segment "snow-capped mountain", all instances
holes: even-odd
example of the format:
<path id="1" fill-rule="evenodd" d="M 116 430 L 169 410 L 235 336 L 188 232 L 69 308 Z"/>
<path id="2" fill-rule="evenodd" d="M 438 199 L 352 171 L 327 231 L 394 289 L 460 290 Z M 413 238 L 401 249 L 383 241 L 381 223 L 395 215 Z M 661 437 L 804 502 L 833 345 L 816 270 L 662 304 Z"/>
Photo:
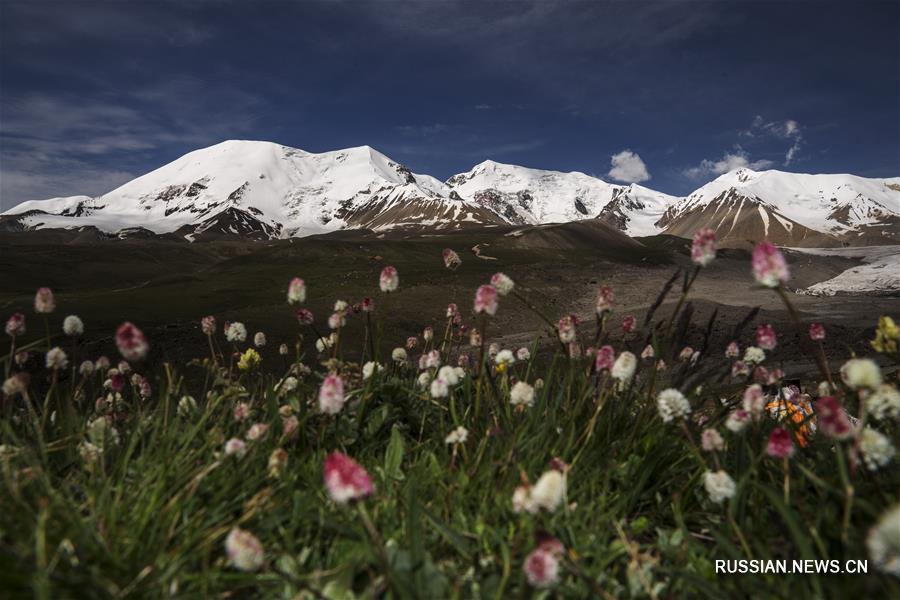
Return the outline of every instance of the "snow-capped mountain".
<path id="1" fill-rule="evenodd" d="M 798 174 L 772 170 L 759 172 L 744 168 L 724 174 L 701 187 L 669 209 L 660 223 L 666 233 L 687 236 L 700 227 L 712 227 L 722 242 L 742 242 L 768 239 L 778 244 L 810 247 L 814 246 L 891 244 L 900 241 L 900 178 L 872 179 L 843 174 Z"/>
<path id="2" fill-rule="evenodd" d="M 677 198 L 634 184 L 627 186 L 615 185 L 580 172 L 564 172 L 527 168 L 488 160 L 477 165 L 467 172 L 452 176 L 446 182 L 454 196 L 488 208 L 512 224 L 535 224 L 567 222 L 600 216 L 628 234 L 636 236 L 657 234 L 659 230 L 654 224 Z"/>
<path id="3" fill-rule="evenodd" d="M 450 199 L 447 187 L 432 176 L 416 174 L 368 146 L 316 154 L 268 142 L 231 140 L 189 153 L 174 161 L 97 198 L 81 196 L 25 202 L 3 214 L 18 215 L 17 223 L 23 228 L 94 226 L 105 232 L 115 232 L 128 227 L 142 227 L 156 233 L 177 232 L 191 240 L 202 236 L 238 235 L 254 238 L 284 237 L 322 233 L 348 227 L 373 227 L 381 229 L 415 226 L 454 228 L 474 223 L 503 223 L 494 213 L 474 205 Z"/>

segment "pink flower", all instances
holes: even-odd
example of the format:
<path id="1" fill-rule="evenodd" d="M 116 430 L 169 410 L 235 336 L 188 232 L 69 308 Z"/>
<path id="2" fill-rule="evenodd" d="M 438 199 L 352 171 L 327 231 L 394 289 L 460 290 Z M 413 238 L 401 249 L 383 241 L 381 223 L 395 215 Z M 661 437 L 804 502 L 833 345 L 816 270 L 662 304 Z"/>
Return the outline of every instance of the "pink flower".
<path id="1" fill-rule="evenodd" d="M 380 277 L 380 288 L 383 293 L 390 293 L 396 291 L 399 285 L 399 276 L 397 270 L 392 266 L 385 266 L 381 272 Z"/>
<path id="2" fill-rule="evenodd" d="M 324 482 L 329 495 L 334 502 L 343 503 L 364 498 L 372 494 L 374 490 L 371 478 L 366 469 L 349 457 L 336 450 L 327 456 L 324 463 Z"/>
<path id="3" fill-rule="evenodd" d="M 777 338 L 774 328 L 769 324 L 760 324 L 756 330 L 756 336 L 757 346 L 768 351 L 774 350 L 777 344 Z"/>
<path id="4" fill-rule="evenodd" d="M 296 311 L 296 317 L 300 325 L 308 325 L 313 323 L 314 319 L 313 313 L 307 309 L 303 308 Z"/>
<path id="5" fill-rule="evenodd" d="M 829 396 L 820 397 L 815 403 L 814 407 L 817 417 L 817 424 L 819 429 L 827 436 L 837 439 L 845 439 L 851 436 L 852 432 L 852 426 L 846 413 L 840 403 L 836 398 Z"/>
<path id="6" fill-rule="evenodd" d="M 634 315 L 628 315 L 624 317 L 622 324 L 622 329 L 625 334 L 630 333 L 634 331 L 636 324 L 636 319 Z"/>
<path id="7" fill-rule="evenodd" d="M 118 349 L 124 358 L 130 361 L 142 360 L 146 356 L 149 346 L 142 331 L 130 322 L 124 322 L 117 330 L 115 336 L 116 344 Z"/>
<path id="8" fill-rule="evenodd" d="M 712 229 L 704 228 L 695 233 L 693 237 L 691 252 L 691 259 L 698 266 L 705 267 L 715 259 L 716 255 L 716 234 Z"/>
<path id="9" fill-rule="evenodd" d="M 408 350 L 412 350 L 418 346 L 418 341 L 417 337 L 413 336 L 409 336 L 411 337 L 408 337 L 406 343 L 406 347 Z"/>
<path id="10" fill-rule="evenodd" d="M 45 314 L 52 313 L 55 309 L 55 301 L 53 293 L 51 289 L 46 287 L 42 287 L 37 290 L 34 300 L 34 309 L 36 313 L 41 313 Z"/>
<path id="11" fill-rule="evenodd" d="M 289 304 L 302 304 L 306 299 L 306 289 L 304 280 L 300 278 L 296 277 L 290 281 L 287 294 L 287 300 Z"/>
<path id="12" fill-rule="evenodd" d="M 731 373 L 732 377 L 745 376 L 750 374 L 749 368 L 745 362 L 738 360 L 740 361 L 735 361 L 732 365 Z"/>
<path id="13" fill-rule="evenodd" d="M 448 304 L 446 314 L 447 318 L 453 318 L 457 316 L 459 312 L 456 304 L 453 303 Z"/>
<path id="14" fill-rule="evenodd" d="M 474 306 L 474 313 L 483 313 L 491 316 L 495 315 L 498 307 L 498 290 L 492 285 L 481 285 L 476 292 Z"/>
<path id="15" fill-rule="evenodd" d="M 505 296 L 511 292 L 514 288 L 514 284 L 513 280 L 502 272 L 498 272 L 491 277 L 490 284 L 495 287 L 500 295 Z"/>
<path id="16" fill-rule="evenodd" d="M 609 311 L 614 307 L 614 294 L 613 289 L 609 286 L 601 286 L 598 290 L 595 309 L 598 316 L 602 316 L 604 312 Z"/>
<path id="17" fill-rule="evenodd" d="M 361 300 L 360 307 L 361 311 L 367 313 L 375 311 L 375 307 L 373 299 L 369 297 L 366 297 Z"/>
<path id="18" fill-rule="evenodd" d="M 578 321 L 576 315 L 566 315 L 559 320 L 557 327 L 560 341 L 565 344 L 569 344 L 575 341 L 576 335 L 576 328 Z"/>
<path id="19" fill-rule="evenodd" d="M 299 422 L 297 417 L 293 415 L 282 418 L 282 431 L 284 438 L 290 440 L 295 438 L 299 431 Z"/>
<path id="20" fill-rule="evenodd" d="M 454 270 L 459 267 L 462 261 L 457 253 L 453 250 L 449 248 L 445 248 L 442 252 L 442 257 L 446 268 Z"/>
<path id="21" fill-rule="evenodd" d="M 763 414 L 765 403 L 765 397 L 761 386 L 757 384 L 753 384 L 746 388 L 743 395 L 743 409 L 748 412 L 756 419 Z"/>
<path id="22" fill-rule="evenodd" d="M 250 572 L 258 570 L 263 565 L 265 558 L 264 549 L 259 539 L 249 532 L 235 526 L 229 533 L 225 542 L 226 552 L 229 563 L 239 570 Z"/>
<path id="23" fill-rule="evenodd" d="M 24 335 L 26 331 L 25 322 L 25 316 L 21 313 L 15 313 L 9 317 L 5 325 L 5 332 L 8 336 L 15 337 Z"/>
<path id="24" fill-rule="evenodd" d="M 781 426 L 772 431 L 768 441 L 766 451 L 769 456 L 780 459 L 792 457 L 795 450 L 793 444 L 791 433 L 786 429 Z"/>
<path id="25" fill-rule="evenodd" d="M 615 352 L 612 346 L 608 345 L 605 345 L 597 350 L 595 358 L 595 366 L 597 373 L 605 369 L 610 370 L 615 362 Z"/>
<path id="26" fill-rule="evenodd" d="M 204 334 L 208 336 L 211 336 L 215 334 L 216 326 L 216 320 L 214 316 L 206 316 L 201 319 L 201 329 Z"/>
<path id="27" fill-rule="evenodd" d="M 821 341 L 825 340 L 826 334 L 825 329 L 823 325 L 819 323 L 811 323 L 809 330 L 809 335 L 811 340 L 816 341 Z"/>
<path id="28" fill-rule="evenodd" d="M 728 358 L 737 358 L 740 354 L 740 348 L 736 341 L 731 341 L 727 347 L 724 355 Z"/>
<path id="29" fill-rule="evenodd" d="M 786 262 L 781 252 L 771 243 L 764 240 L 755 246 L 752 256 L 752 270 L 757 282 L 766 287 L 775 288 L 786 283 L 789 279 L 789 270 Z"/>
<path id="30" fill-rule="evenodd" d="M 701 446 L 703 450 L 709 452 L 720 451 L 724 449 L 724 441 L 721 435 L 716 429 L 708 428 L 703 431 L 701 435 Z"/>
<path id="31" fill-rule="evenodd" d="M 234 406 L 233 411 L 233 417 L 236 422 L 241 422 L 245 420 L 249 417 L 251 410 L 249 404 L 245 402 L 239 402 Z"/>
<path id="32" fill-rule="evenodd" d="M 559 563 L 556 546 L 546 545 L 548 546 L 539 545 L 536 549 L 526 556 L 523 568 L 527 581 L 531 586 L 539 588 L 551 588 L 558 582 L 559 576 Z"/>
<path id="33" fill-rule="evenodd" d="M 343 381 L 339 376 L 332 374 L 325 377 L 320 387 L 318 397 L 318 401 L 321 412 L 328 414 L 336 414 L 342 410 L 345 401 Z"/>

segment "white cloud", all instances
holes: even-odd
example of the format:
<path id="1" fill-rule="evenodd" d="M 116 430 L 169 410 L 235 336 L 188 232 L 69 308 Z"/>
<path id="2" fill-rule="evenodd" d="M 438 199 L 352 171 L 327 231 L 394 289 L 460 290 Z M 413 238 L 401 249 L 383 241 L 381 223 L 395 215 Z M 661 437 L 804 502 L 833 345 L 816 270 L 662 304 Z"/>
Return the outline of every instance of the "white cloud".
<path id="1" fill-rule="evenodd" d="M 689 168 L 683 171 L 684 175 L 692 179 L 697 179 L 714 175 L 720 175 L 741 168 L 749 168 L 754 170 L 765 169 L 770 167 L 774 164 L 773 161 L 762 159 L 752 161 L 744 150 L 738 147 L 734 152 L 726 152 L 721 159 L 716 160 L 704 159 L 698 166 Z"/>
<path id="2" fill-rule="evenodd" d="M 607 175 L 615 180 L 630 183 L 637 183 L 645 181 L 651 178 L 645 164 L 638 154 L 626 149 L 611 157 L 611 163 L 612 167 Z"/>

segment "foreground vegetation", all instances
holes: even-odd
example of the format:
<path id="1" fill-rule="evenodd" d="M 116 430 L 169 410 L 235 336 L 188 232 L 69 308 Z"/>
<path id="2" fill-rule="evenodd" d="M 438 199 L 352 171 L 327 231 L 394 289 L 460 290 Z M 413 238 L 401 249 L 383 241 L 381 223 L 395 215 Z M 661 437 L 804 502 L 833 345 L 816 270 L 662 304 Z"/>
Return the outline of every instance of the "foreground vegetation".
<path id="1" fill-rule="evenodd" d="M 6 327 L 11 349 L 3 358 L 0 536 L 0 586 L 12 595 L 43 597 L 195 597 L 228 594 L 319 598 L 394 597 L 400 598 L 621 597 L 844 595 L 853 591 L 883 598 L 900 595 L 900 471 L 893 455 L 900 414 L 895 365 L 900 361 L 900 331 L 888 316 L 881 318 L 871 357 L 850 357 L 840 373 L 832 373 L 822 350 L 825 326 L 796 321 L 820 370 L 798 382 L 785 380 L 777 365 L 779 332 L 747 315 L 727 348 L 683 346 L 691 315 L 684 300 L 715 254 L 715 237 L 705 230 L 694 238 L 692 271 L 674 274 L 642 321 L 616 313 L 613 289 L 599 288 L 595 323 L 544 315 L 510 279 L 499 272 L 475 292 L 473 307 L 435 306 L 446 319 L 444 327 L 412 335 L 403 348 L 382 348 L 381 341 L 398 317 L 390 308 L 402 289 L 395 269 L 383 269 L 378 294 L 351 304 L 338 299 L 327 320 L 306 310 L 304 281 L 293 279 L 286 294 L 297 315 L 295 342 L 280 347 L 282 374 L 271 375 L 256 349 L 267 344 L 266 333 L 205 317 L 200 324 L 209 352 L 186 365 L 147 364 L 148 343 L 137 326 L 123 322 L 114 339 L 122 360 L 80 356 L 81 320 L 71 315 L 60 323 L 52 291 L 38 290 L 34 317 L 12 315 Z M 490 342 L 496 311 L 531 311 L 547 325 L 529 348 L 500 348 Z M 754 252 L 752 270 L 758 285 L 773 289 L 791 310 L 787 266 L 776 248 L 762 243 Z M 739 571 L 741 559 L 809 560 L 815 574 L 716 573 L 716 565 Z M 364 323 L 362 340 L 341 336 L 350 319 Z M 835 572 L 855 560 L 867 560 L 867 574 Z M 465 268 L 454 251 L 444 251 L 446 269 Z M 302 355 L 302 338 L 317 340 L 317 356 Z M 679 297 L 673 312 L 658 310 L 670 293 Z M 360 363 L 343 360 L 348 348 L 364 353 Z"/>

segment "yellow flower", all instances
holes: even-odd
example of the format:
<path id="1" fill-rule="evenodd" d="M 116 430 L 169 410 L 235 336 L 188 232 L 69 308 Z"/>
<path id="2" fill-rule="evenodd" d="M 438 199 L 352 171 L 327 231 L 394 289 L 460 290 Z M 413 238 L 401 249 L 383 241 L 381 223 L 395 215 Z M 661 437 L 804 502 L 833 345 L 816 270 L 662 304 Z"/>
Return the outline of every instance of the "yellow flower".
<path id="1" fill-rule="evenodd" d="M 881 316 L 879 321 L 875 339 L 870 342 L 872 346 L 877 352 L 892 354 L 897 353 L 900 349 L 900 327 L 897 326 L 891 317 L 887 316 Z"/>
<path id="2" fill-rule="evenodd" d="M 254 349 L 250 348 L 243 353 L 238 363 L 238 368 L 243 371 L 247 371 L 251 370 L 259 365 L 261 361 L 261 355 Z"/>

